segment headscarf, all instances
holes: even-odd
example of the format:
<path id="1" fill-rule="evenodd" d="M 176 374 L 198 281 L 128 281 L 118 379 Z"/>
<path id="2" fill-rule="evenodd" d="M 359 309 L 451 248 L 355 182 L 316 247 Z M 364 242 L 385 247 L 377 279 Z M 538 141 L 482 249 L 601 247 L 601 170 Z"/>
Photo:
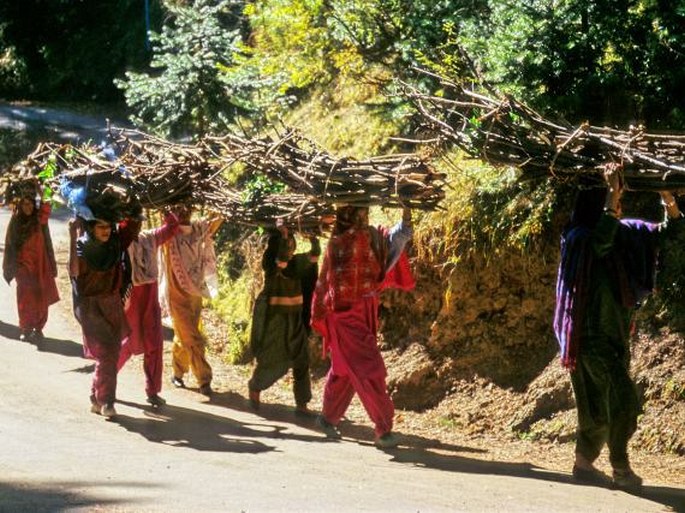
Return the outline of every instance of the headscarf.
<path id="1" fill-rule="evenodd" d="M 97 240 L 94 235 L 94 231 L 95 221 L 89 221 L 86 225 L 86 230 L 84 234 L 77 239 L 76 248 L 77 256 L 84 259 L 89 267 L 96 271 L 106 271 L 110 269 L 121 260 L 122 252 L 119 234 L 113 224 L 110 237 L 105 243 Z"/>
<path id="2" fill-rule="evenodd" d="M 285 261 L 294 254 L 297 246 L 295 237 L 290 233 L 288 234 L 287 243 L 282 245 L 283 237 L 281 233 L 277 230 L 272 230 L 267 241 L 267 246 L 263 255 L 262 262 L 263 269 L 269 268 L 277 260 Z"/>
<path id="3" fill-rule="evenodd" d="M 347 205 L 341 205 L 336 208 L 336 217 L 333 231 L 333 235 L 341 234 L 348 230 L 354 226 L 358 207 Z"/>
<path id="4" fill-rule="evenodd" d="M 28 239 L 38 230 L 42 228 L 45 245 L 53 275 L 56 275 L 56 268 L 53 249 L 47 225 L 41 226 L 41 217 L 49 215 L 49 207 L 35 208 L 30 215 L 25 215 L 20 205 L 18 205 L 10 220 L 8 226 L 5 239 L 5 248 L 3 258 L 3 276 L 8 283 L 15 277 L 18 264 L 17 260 L 21 250 Z M 47 214 L 43 211 L 47 208 Z"/>
<path id="5" fill-rule="evenodd" d="M 39 228 L 39 210 L 35 205 L 31 214 L 29 215 L 24 214 L 20 201 L 17 206 L 8 226 L 8 234 L 10 238 L 10 242 L 15 248 L 18 253 L 26 240 Z M 33 200 L 33 198 L 21 198 L 26 199 Z"/>

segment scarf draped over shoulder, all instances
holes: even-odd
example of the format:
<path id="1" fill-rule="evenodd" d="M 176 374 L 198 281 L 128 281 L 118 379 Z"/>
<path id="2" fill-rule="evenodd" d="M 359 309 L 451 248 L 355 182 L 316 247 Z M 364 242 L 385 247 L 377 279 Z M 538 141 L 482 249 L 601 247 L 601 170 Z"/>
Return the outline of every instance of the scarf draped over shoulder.
<path id="1" fill-rule="evenodd" d="M 19 254 L 25 242 L 38 230 L 42 231 L 43 239 L 52 277 L 57 276 L 57 268 L 55 259 L 53 246 L 48 225 L 48 221 L 51 211 L 50 203 L 43 203 L 35 213 L 29 216 L 24 215 L 19 208 L 13 215 L 10 220 L 6 234 L 4 255 L 3 262 L 3 275 L 8 284 L 16 276 Z"/>
<path id="2" fill-rule="evenodd" d="M 591 279 L 593 268 L 602 257 L 612 279 L 616 282 L 619 295 L 617 299 L 625 308 L 635 308 L 654 288 L 660 225 L 639 220 L 626 219 L 620 221 L 616 231 L 612 249 L 607 255 L 600 257 L 595 254 L 592 245 L 593 230 L 583 226 L 578 226 L 570 229 L 562 236 L 560 265 L 558 271 L 556 290 L 556 303 L 553 327 L 560 346 L 562 366 L 574 370 L 581 345 L 583 320 L 587 314 L 587 309 L 592 292 Z"/>
<path id="3" fill-rule="evenodd" d="M 202 219 L 195 221 L 190 225 L 181 225 L 175 237 L 166 244 L 165 249 L 168 255 L 168 264 L 176 279 L 185 292 L 191 295 L 210 298 L 216 296 L 218 289 L 216 262 L 216 258 L 209 220 Z"/>
<path id="4" fill-rule="evenodd" d="M 388 231 L 384 228 L 353 229 L 353 228 L 332 237 L 329 242 L 312 300 L 312 326 L 323 335 L 325 330 L 324 319 L 329 312 L 346 310 L 366 296 L 378 293 L 386 288 L 399 288 L 403 290 L 411 290 L 415 283 L 410 271 L 406 252 L 402 251 L 400 258 L 388 269 Z"/>

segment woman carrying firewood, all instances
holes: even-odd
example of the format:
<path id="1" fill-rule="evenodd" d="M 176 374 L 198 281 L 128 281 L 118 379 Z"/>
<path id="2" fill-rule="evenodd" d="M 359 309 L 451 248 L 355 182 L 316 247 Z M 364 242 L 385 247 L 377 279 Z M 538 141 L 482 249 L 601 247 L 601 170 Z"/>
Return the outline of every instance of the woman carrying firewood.
<path id="1" fill-rule="evenodd" d="M 16 200 L 15 209 L 7 229 L 3 259 L 3 276 L 8 283 L 15 278 L 20 334 L 20 340 L 39 342 L 43 339 L 43 329 L 47 321 L 49 306 L 60 300 L 55 281 L 57 272 L 55 258 L 48 226 L 48 220 L 51 210 L 49 202 L 40 202 L 39 189 L 33 186 L 22 189 Z"/>
<path id="2" fill-rule="evenodd" d="M 287 373 L 288 369 L 293 369 L 294 392 L 297 414 L 308 415 L 307 406 L 312 397 L 309 370 L 308 337 L 308 321 L 302 314 L 311 310 L 305 307 L 304 293 L 311 287 L 307 280 L 316 281 L 317 264 L 320 253 L 320 246 L 317 237 L 310 237 L 311 248 L 308 253 L 293 254 L 296 248 L 296 240 L 283 223 L 277 223 L 278 229 L 269 238 L 262 262 L 264 273 L 264 287 L 255 303 L 252 322 L 251 347 L 257 363 L 248 384 L 251 405 L 257 410 L 260 403 L 260 392 L 268 388 Z"/>
<path id="3" fill-rule="evenodd" d="M 386 368 L 377 343 L 379 292 L 385 288 L 393 287 L 409 290 L 414 286 L 404 248 L 412 235 L 410 209 L 404 209 L 402 220 L 389 231 L 368 226 L 368 208 L 347 206 L 337 208 L 333 234 L 327 248 L 312 304 L 312 327 L 324 337 L 324 350 L 330 353 L 331 366 L 325 384 L 322 413 L 317 420 L 318 426 L 331 438 L 340 438 L 338 425 L 356 392 L 375 426 L 375 445 L 381 448 L 395 447 L 399 441 L 392 432 L 394 412 L 394 406 L 386 387 Z"/>
<path id="4" fill-rule="evenodd" d="M 641 487 L 642 479 L 634 473 L 629 463 L 627 448 L 629 440 L 635 431 L 641 407 L 637 393 L 629 374 L 631 325 L 633 314 L 641 300 L 650 293 L 654 285 L 657 252 L 661 239 L 683 222 L 678 221 L 682 216 L 671 192 L 660 192 L 666 215 L 666 222 L 658 224 L 632 219 L 621 219 L 621 196 L 623 191 L 619 166 L 609 164 L 605 169 L 605 179 L 608 187 L 579 191 L 570 223 L 562 235 L 561 258 L 558 277 L 554 328 L 561 350 L 561 364 L 569 369 L 577 407 L 578 425 L 573 477 L 578 481 L 601 485 L 613 485 L 627 490 Z M 613 470 L 613 480 L 592 465 L 606 443 L 609 449 L 609 457 Z"/>
<path id="5" fill-rule="evenodd" d="M 212 238 L 223 222 L 222 218 L 192 220 L 192 207 L 183 205 L 173 210 L 179 221 L 179 227 L 175 236 L 162 247 L 162 267 L 160 280 L 161 298 L 171 318 L 174 331 L 174 339 L 172 349 L 173 385 L 179 388 L 185 387 L 184 375 L 190 370 L 194 375 L 199 387 L 199 392 L 207 396 L 211 395 L 212 370 L 206 358 L 206 348 L 207 342 L 201 327 L 202 299 L 215 296 L 216 260 Z"/>
<path id="6" fill-rule="evenodd" d="M 107 418 L 115 416 L 114 402 L 116 398 L 117 368 L 122 340 L 131 332 L 124 313 L 121 295 L 122 277 L 122 256 L 133 239 L 131 227 L 115 230 L 116 212 L 92 210 L 95 219 L 86 221 L 78 216 L 69 222 L 70 244 L 69 270 L 72 282 L 75 315 L 82 328 L 85 356 L 96 361 L 91 390 L 91 411 Z"/>
<path id="7" fill-rule="evenodd" d="M 124 256 L 126 280 L 126 289 L 124 293 L 124 307 L 128 323 L 131 329 L 130 335 L 123 340 L 117 367 L 119 372 L 133 354 L 143 354 L 143 368 L 145 376 L 145 389 L 148 403 L 155 407 L 163 406 L 166 402 L 161 396 L 163 369 L 163 340 L 162 317 L 158 296 L 158 249 L 168 242 L 177 233 L 179 226 L 178 220 L 172 212 L 166 213 L 163 225 L 158 228 L 140 231 L 143 219 L 142 210 L 136 210 L 137 215 L 122 222 L 121 227 L 131 226 L 133 240 Z"/>

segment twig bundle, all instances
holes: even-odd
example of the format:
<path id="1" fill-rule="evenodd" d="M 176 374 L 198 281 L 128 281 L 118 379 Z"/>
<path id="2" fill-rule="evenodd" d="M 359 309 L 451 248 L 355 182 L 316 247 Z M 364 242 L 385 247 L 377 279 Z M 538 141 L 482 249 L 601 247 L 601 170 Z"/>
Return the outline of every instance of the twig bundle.
<path id="1" fill-rule="evenodd" d="M 308 232 L 317 231 L 321 217 L 332 214 L 332 207 L 299 194 L 285 193 L 247 197 L 229 185 L 221 175 L 221 169 L 205 144 L 187 145 L 173 143 L 138 132 L 120 130 L 110 146 L 116 149 L 117 156 L 108 158 L 101 148 L 87 145 L 77 147 L 43 142 L 23 161 L 14 167 L 4 179 L 12 183 L 34 183 L 36 177 L 49 166 L 53 166 L 54 176 L 43 181 L 58 194 L 61 181 L 65 178 L 80 185 L 85 185 L 95 193 L 105 187 L 116 187 L 124 189 L 138 199 L 144 208 L 158 209 L 184 203 L 199 205 L 216 212 L 234 222 L 251 226 L 273 226 L 276 219 L 282 219 L 287 223 Z"/>
<path id="2" fill-rule="evenodd" d="M 425 210 L 435 210 L 444 196 L 445 175 L 432 171 L 429 165 L 415 154 L 399 154 L 375 157 L 365 160 L 346 158 L 337 159 L 319 148 L 296 131 L 290 131 L 276 141 L 268 138 L 256 139 L 246 139 L 233 135 L 209 138 L 205 140 L 226 167 L 241 161 L 251 170 L 262 173 L 270 178 L 287 184 L 292 191 L 306 195 L 324 203 L 342 203 L 359 206 L 380 205 L 390 207 L 400 207 L 404 206 Z"/>
<path id="3" fill-rule="evenodd" d="M 12 170 L 15 178 L 36 176 L 51 165 L 54 176 L 44 181 L 56 190 L 64 177 L 91 190 L 96 183 L 100 187 L 123 187 L 139 200 L 143 207 L 157 209 L 180 203 L 194 203 L 216 211 L 231 221 L 248 225 L 273 225 L 278 218 L 306 230 L 316 229 L 321 216 L 332 214 L 334 202 L 360 206 L 381 205 L 392 207 L 404 206 L 426 210 L 435 209 L 444 197 L 444 175 L 433 172 L 427 164 L 413 153 L 377 157 L 366 160 L 336 159 L 319 149 L 293 130 L 276 141 L 266 138 L 247 139 L 234 135 L 205 138 L 195 144 L 174 143 L 141 132 L 112 129 L 109 147 L 59 145 L 51 143 L 41 143 L 33 153 Z M 237 163 L 243 165 L 250 171 L 261 173 L 288 186 L 289 193 L 256 195 L 250 198 L 229 185 L 223 177 L 224 171 Z"/>
<path id="4" fill-rule="evenodd" d="M 499 96 L 490 91 L 484 93 L 471 86 L 467 87 L 424 70 L 420 71 L 438 80 L 442 88 L 441 95 L 422 92 L 414 86 L 404 83 L 404 94 L 418 110 L 426 127 L 440 138 L 457 146 L 473 157 L 482 159 L 494 165 L 517 166 L 522 172 L 522 179 L 532 179 L 552 175 L 561 178 L 576 177 L 580 174 L 597 174 L 600 166 L 609 162 L 622 163 L 628 187 L 637 190 L 659 190 L 685 187 L 685 136 L 649 134 L 639 127 L 624 131 L 584 124 L 575 127 L 567 123 L 553 122 L 509 96 Z"/>

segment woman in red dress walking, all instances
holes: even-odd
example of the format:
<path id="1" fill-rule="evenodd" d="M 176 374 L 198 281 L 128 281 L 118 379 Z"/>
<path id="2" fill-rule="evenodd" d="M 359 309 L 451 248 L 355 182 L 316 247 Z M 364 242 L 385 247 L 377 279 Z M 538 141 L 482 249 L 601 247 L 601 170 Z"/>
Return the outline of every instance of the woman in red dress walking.
<path id="1" fill-rule="evenodd" d="M 20 197 L 7 229 L 3 262 L 3 275 L 8 284 L 15 278 L 17 286 L 17 300 L 20 334 L 20 340 L 40 342 L 43 338 L 43 329 L 47 321 L 49 306 L 59 300 L 55 279 L 57 271 L 53 248 L 48 227 L 48 220 L 51 210 L 50 203 L 41 203 L 37 206 L 33 195 L 27 193 Z"/>

